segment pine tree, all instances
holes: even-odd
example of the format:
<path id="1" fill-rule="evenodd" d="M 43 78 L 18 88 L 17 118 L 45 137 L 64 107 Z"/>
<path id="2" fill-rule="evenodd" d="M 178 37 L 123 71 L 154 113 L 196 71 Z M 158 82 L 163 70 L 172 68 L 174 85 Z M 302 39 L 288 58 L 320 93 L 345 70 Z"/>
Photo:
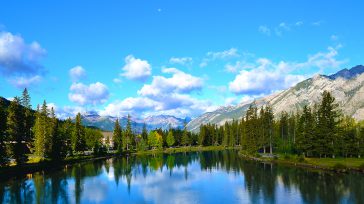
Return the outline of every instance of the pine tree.
<path id="1" fill-rule="evenodd" d="M 265 106 L 264 113 L 264 137 L 263 142 L 264 154 L 266 145 L 269 145 L 269 150 L 271 155 L 273 152 L 273 143 L 274 145 L 273 129 L 274 119 L 273 110 L 269 103 Z"/>
<path id="2" fill-rule="evenodd" d="M 246 126 L 245 131 L 246 140 L 245 147 L 244 147 L 248 153 L 252 154 L 257 152 L 259 148 L 258 137 L 258 130 L 259 126 L 258 121 L 257 108 L 255 104 L 255 102 L 253 102 L 249 107 L 246 114 L 245 119 L 246 123 L 245 121 Z"/>
<path id="3" fill-rule="evenodd" d="M 72 135 L 72 148 L 74 152 L 84 151 L 86 146 L 85 137 L 85 133 L 84 128 L 81 123 L 81 115 L 79 112 L 76 117 L 76 119 L 73 130 Z"/>
<path id="4" fill-rule="evenodd" d="M 33 126 L 34 121 L 34 117 L 32 111 L 31 103 L 31 99 L 29 94 L 27 88 L 25 88 L 22 93 L 22 96 L 20 100 L 24 110 L 24 126 L 25 130 L 24 135 L 24 140 L 28 142 L 32 140 L 32 132 L 31 130 Z"/>
<path id="5" fill-rule="evenodd" d="M 45 127 L 44 120 L 40 110 L 39 105 L 38 105 L 35 119 L 35 123 L 33 128 L 34 136 L 34 154 L 39 157 L 42 158 L 46 157 L 45 156 L 45 131 L 46 133 Z"/>
<path id="6" fill-rule="evenodd" d="M 279 122 L 280 132 L 280 147 L 281 151 L 283 151 L 286 155 L 288 148 L 289 150 L 288 133 L 288 113 L 284 111 L 281 114 Z"/>
<path id="7" fill-rule="evenodd" d="M 115 149 L 119 152 L 123 151 L 122 150 L 122 131 L 119 123 L 119 119 L 116 119 L 113 133 L 113 137 L 114 149 Z"/>
<path id="8" fill-rule="evenodd" d="M 132 136 L 133 137 L 131 125 L 131 118 L 129 114 L 127 118 L 127 123 L 125 131 L 123 133 L 123 140 L 122 138 L 123 149 L 126 149 L 126 151 L 129 151 L 130 147 L 131 149 L 132 138 L 133 140 Z"/>
<path id="9" fill-rule="evenodd" d="M 335 103 L 335 99 L 329 91 L 324 91 L 322 95 L 322 100 L 318 108 L 318 111 L 317 142 L 318 143 L 317 150 L 320 157 L 323 155 L 325 156 L 330 155 L 333 157 L 335 157 L 334 151 L 335 141 L 337 134 L 337 127 L 338 123 L 339 113 L 336 109 L 339 105 Z"/>
<path id="10" fill-rule="evenodd" d="M 145 122 L 143 125 L 142 134 L 141 135 L 144 141 L 147 141 L 148 133 Z"/>
<path id="11" fill-rule="evenodd" d="M 314 116 L 311 110 L 306 104 L 303 108 L 303 112 L 299 118 L 297 126 L 297 134 L 296 138 L 295 147 L 299 153 L 301 153 L 305 156 L 312 156 L 315 150 L 315 128 L 315 123 Z"/>
<path id="12" fill-rule="evenodd" d="M 166 140 L 168 147 L 172 147 L 174 145 L 175 141 L 172 130 L 170 129 L 169 128 L 168 134 Z"/>
<path id="13" fill-rule="evenodd" d="M 187 124 L 185 121 L 184 125 L 184 129 L 182 135 L 181 141 L 181 145 L 186 146 L 190 144 L 190 140 L 187 129 Z"/>
<path id="14" fill-rule="evenodd" d="M 49 155 L 52 160 L 57 161 L 62 160 L 66 155 L 66 149 L 65 142 L 63 139 L 61 133 L 60 135 L 58 120 L 55 115 L 55 113 L 53 107 L 51 108 L 50 119 L 50 137 L 52 141 L 50 145 L 51 145 L 51 151 L 50 155 Z"/>
<path id="15" fill-rule="evenodd" d="M 5 146 L 5 141 L 7 141 L 6 134 L 6 121 L 7 117 L 5 105 L 3 100 L 0 97 L 0 166 L 4 166 L 8 164 L 8 157 L 6 145 Z"/>
<path id="16" fill-rule="evenodd" d="M 24 117 L 22 109 L 20 104 L 20 100 L 17 96 L 11 102 L 9 108 L 8 107 L 7 124 L 7 134 L 11 140 L 15 142 L 11 145 L 11 149 L 12 155 L 18 165 L 20 165 L 24 164 L 27 160 L 27 156 L 25 155 L 26 151 L 26 147 L 23 143 L 24 139 Z"/>

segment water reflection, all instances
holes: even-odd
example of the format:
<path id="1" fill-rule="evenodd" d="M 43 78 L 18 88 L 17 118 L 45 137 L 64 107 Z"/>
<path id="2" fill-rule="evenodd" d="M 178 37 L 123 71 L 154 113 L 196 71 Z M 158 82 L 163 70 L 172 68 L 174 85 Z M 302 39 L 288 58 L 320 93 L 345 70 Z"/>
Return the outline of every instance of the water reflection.
<path id="1" fill-rule="evenodd" d="M 262 203 L 364 203 L 364 178 L 362 174 L 336 174 L 297 168 L 252 162 L 240 159 L 236 153 L 231 151 L 218 151 L 220 152 L 181 153 L 168 155 L 164 154 L 149 156 L 134 156 L 90 162 L 68 166 L 54 172 L 39 172 L 0 184 L 0 200 L 4 203 L 118 203 L 122 202 L 131 203 Z"/>

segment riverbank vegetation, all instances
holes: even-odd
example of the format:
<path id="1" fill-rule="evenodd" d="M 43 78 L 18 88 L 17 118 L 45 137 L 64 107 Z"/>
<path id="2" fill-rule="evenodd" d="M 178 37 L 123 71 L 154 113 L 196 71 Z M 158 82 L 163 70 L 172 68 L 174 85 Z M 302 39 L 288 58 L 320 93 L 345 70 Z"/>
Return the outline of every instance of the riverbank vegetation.
<path id="1" fill-rule="evenodd" d="M 299 158 L 307 163 L 328 166 L 340 166 L 343 162 L 339 158 L 354 158 L 346 161 L 343 165 L 359 167 L 364 166 L 361 159 L 353 159 L 360 158 L 364 153 L 364 124 L 342 114 L 337 108 L 335 100 L 329 92 L 323 92 L 321 102 L 310 106 L 306 106 L 294 113 L 283 112 L 279 114 L 273 114 L 273 109 L 269 104 L 258 108 L 255 102 L 251 104 L 242 120 L 232 120 L 220 126 L 213 124 L 207 124 L 201 125 L 199 133 L 188 132 L 185 124 L 184 129 L 176 129 L 170 128 L 166 130 L 158 129 L 151 131 L 147 131 L 146 124 L 140 133 L 133 131 L 130 115 L 125 128 L 121 127 L 117 118 L 113 132 L 110 136 L 103 136 L 102 132 L 96 128 L 82 126 L 82 116 L 79 112 L 75 119 L 60 120 L 56 118 L 54 109 L 45 102 L 34 111 L 30 104 L 30 96 L 25 88 L 21 97 L 16 97 L 7 105 L 0 99 L 0 166 L 14 165 L 21 166 L 27 163 L 48 162 L 58 162 L 93 156 L 116 155 L 135 153 L 142 154 L 163 152 L 168 153 L 187 151 L 219 150 L 229 148 L 239 149 L 242 155 L 272 159 L 288 161 L 288 157 Z"/>
<path id="2" fill-rule="evenodd" d="M 329 92 L 323 91 L 321 102 L 310 106 L 304 106 L 302 110 L 292 113 L 283 112 L 274 116 L 272 108 L 269 104 L 258 108 L 254 103 L 250 105 L 244 118 L 239 121 L 235 120 L 226 123 L 222 126 L 208 124 L 200 127 L 199 142 L 204 145 L 213 145 L 236 146 L 241 147 L 241 153 L 248 155 L 255 155 L 259 153 L 279 154 L 288 155 L 294 154 L 312 158 L 325 158 L 329 157 L 334 158 L 338 157 L 351 158 L 360 158 L 364 153 L 364 126 L 363 122 L 356 122 L 353 118 L 342 115 L 335 102 L 335 98 Z"/>

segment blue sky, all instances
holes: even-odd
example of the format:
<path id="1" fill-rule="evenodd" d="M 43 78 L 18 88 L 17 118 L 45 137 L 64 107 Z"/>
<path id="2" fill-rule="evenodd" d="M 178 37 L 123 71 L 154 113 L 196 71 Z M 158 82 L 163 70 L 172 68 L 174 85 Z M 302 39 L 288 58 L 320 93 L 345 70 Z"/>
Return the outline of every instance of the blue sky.
<path id="1" fill-rule="evenodd" d="M 325 74 L 333 73 L 341 69 L 363 63 L 364 31 L 362 10 L 364 9 L 364 3 L 356 1 L 175 1 L 162 1 L 10 1 L 2 2 L 0 8 L 0 95 L 9 98 L 19 95 L 24 87 L 28 87 L 32 98 L 33 108 L 44 99 L 56 108 L 57 116 L 64 117 L 71 116 L 77 112 L 95 110 L 104 115 L 122 116 L 130 113 L 136 117 L 160 114 L 169 114 L 181 117 L 189 116 L 193 117 L 223 105 L 235 104 L 285 89 L 306 78 L 318 73 Z"/>

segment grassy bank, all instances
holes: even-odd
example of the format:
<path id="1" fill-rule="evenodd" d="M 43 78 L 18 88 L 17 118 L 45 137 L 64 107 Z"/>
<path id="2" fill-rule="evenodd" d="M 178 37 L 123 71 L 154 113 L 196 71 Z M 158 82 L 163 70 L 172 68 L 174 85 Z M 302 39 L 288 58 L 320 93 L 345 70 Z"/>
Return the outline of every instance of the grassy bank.
<path id="1" fill-rule="evenodd" d="M 221 150 L 232 149 L 232 148 L 221 146 L 188 146 L 184 147 L 177 147 L 162 149 L 158 149 L 143 151 L 139 151 L 134 153 L 134 154 L 139 155 L 151 154 L 162 153 L 166 153 L 170 154 L 171 153 L 186 152 L 190 152 L 209 151 L 216 151 Z"/>
<path id="2" fill-rule="evenodd" d="M 252 156 L 240 153 L 240 155 L 245 158 L 262 162 L 269 162 L 283 164 L 296 166 L 310 168 L 320 169 L 334 171 L 339 172 L 356 171 L 364 173 L 364 158 L 305 158 L 301 156 L 286 154 L 279 154 L 272 156 L 267 155 L 269 154 L 259 154 Z"/>

